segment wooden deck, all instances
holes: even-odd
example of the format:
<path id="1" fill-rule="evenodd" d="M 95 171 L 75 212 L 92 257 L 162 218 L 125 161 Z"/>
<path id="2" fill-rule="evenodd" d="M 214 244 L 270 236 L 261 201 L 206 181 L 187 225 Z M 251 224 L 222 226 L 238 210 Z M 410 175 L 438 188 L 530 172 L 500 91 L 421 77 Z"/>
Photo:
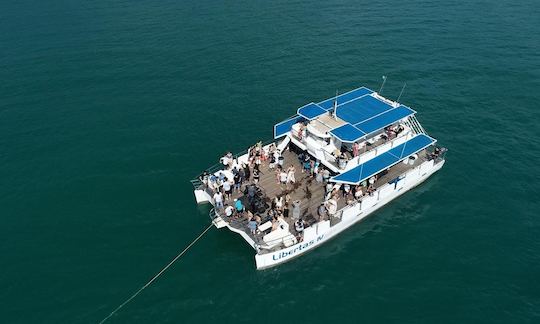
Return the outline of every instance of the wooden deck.
<path id="1" fill-rule="evenodd" d="M 265 200 L 270 206 L 272 200 L 277 196 L 282 196 L 289 194 L 291 198 L 291 202 L 297 200 L 301 201 L 301 217 L 304 221 L 306 227 L 311 225 L 318 221 L 317 210 L 320 205 L 324 200 L 325 196 L 325 183 L 318 183 L 308 174 L 302 172 L 302 166 L 298 159 L 298 155 L 292 150 L 287 150 L 282 153 L 284 160 L 283 168 L 287 169 L 292 164 L 295 168 L 295 173 L 296 183 L 293 185 L 281 185 L 277 180 L 277 176 L 275 170 L 270 170 L 268 161 L 263 161 L 260 167 L 260 179 L 258 185 L 263 191 Z M 424 150 L 418 153 L 418 158 L 413 165 L 399 163 L 389 169 L 389 172 L 380 177 L 374 184 L 374 188 L 376 189 L 394 179 L 408 170 L 415 167 L 421 163 L 426 159 L 426 154 Z M 262 242 L 262 238 L 266 233 L 251 234 L 247 226 L 248 222 L 246 218 L 240 219 L 234 218 L 229 220 L 229 224 L 234 227 L 244 231 L 253 238 L 255 242 Z M 250 181 L 245 181 L 240 192 L 234 192 L 230 201 L 224 203 L 233 204 L 233 200 L 244 196 L 243 192 L 246 185 L 253 183 L 251 176 Z M 289 206 L 290 210 L 289 217 L 284 219 L 289 223 L 291 233 L 295 234 L 294 227 L 294 220 L 292 217 L 292 206 Z M 342 197 L 339 193 L 338 198 L 338 210 L 346 206 L 347 200 L 352 198 Z M 259 215 L 264 220 L 267 215 Z"/>
<path id="2" fill-rule="evenodd" d="M 260 179 L 258 185 L 265 194 L 266 202 L 270 205 L 272 200 L 278 196 L 283 196 L 289 193 L 291 201 L 300 200 L 301 213 L 300 214 L 303 220 L 309 225 L 316 221 L 317 209 L 324 200 L 325 190 L 325 184 L 316 182 L 308 173 L 302 173 L 302 167 L 298 159 L 298 155 L 292 151 L 285 150 L 282 154 L 284 158 L 284 169 L 287 169 L 292 164 L 295 168 L 295 175 L 296 183 L 288 185 L 281 185 L 277 180 L 277 176 L 275 170 L 270 170 L 268 161 L 263 161 L 260 167 Z M 289 206 L 290 209 L 289 216 L 286 220 L 289 224 L 291 229 L 294 228 L 294 221 L 292 218 L 292 206 Z M 239 198 L 243 196 L 242 192 L 234 192 L 231 199 Z M 254 183 L 252 177 L 250 181 L 245 183 L 242 188 L 242 191 L 246 184 Z"/>

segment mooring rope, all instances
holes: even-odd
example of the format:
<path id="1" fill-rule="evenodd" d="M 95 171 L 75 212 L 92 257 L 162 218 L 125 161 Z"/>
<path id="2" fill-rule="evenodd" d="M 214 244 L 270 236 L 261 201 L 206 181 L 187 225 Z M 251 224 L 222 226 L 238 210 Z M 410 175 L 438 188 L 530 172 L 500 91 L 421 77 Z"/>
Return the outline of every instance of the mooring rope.
<path id="1" fill-rule="evenodd" d="M 150 285 L 163 273 L 171 266 L 192 246 L 213 226 L 212 222 L 204 231 L 170 262 L 159 272 L 149 281 L 132 295 L 124 302 L 115 309 L 106 317 L 98 323 L 100 324 L 104 323 L 122 308 L 138 295 L 146 288 Z"/>

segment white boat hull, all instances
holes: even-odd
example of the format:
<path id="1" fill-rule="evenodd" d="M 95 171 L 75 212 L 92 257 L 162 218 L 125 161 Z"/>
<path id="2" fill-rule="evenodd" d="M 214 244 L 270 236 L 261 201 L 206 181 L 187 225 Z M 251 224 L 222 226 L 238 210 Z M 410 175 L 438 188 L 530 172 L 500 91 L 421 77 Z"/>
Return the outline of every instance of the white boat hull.
<path id="1" fill-rule="evenodd" d="M 344 210 L 342 216 L 342 221 L 330 227 L 330 221 L 318 223 L 305 230 L 304 235 L 304 240 L 300 243 L 274 252 L 255 255 L 256 266 L 258 270 L 269 268 L 286 262 L 316 248 L 351 226 L 365 218 L 372 213 L 406 192 L 410 190 L 424 181 L 443 166 L 444 160 L 434 165 L 433 161 L 426 162 L 419 167 L 412 170 L 406 173 L 406 177 L 397 184 L 393 190 L 386 190 L 384 197 L 376 196 L 377 200 L 370 197 L 368 204 L 374 203 L 371 206 L 362 208 L 359 203 Z M 377 192 L 378 196 L 381 193 Z"/>

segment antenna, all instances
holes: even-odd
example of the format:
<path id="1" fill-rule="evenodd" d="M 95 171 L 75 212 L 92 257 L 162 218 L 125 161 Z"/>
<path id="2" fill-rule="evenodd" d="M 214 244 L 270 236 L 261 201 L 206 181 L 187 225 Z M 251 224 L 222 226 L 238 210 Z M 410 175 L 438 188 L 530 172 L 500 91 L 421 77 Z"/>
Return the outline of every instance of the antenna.
<path id="1" fill-rule="evenodd" d="M 337 116 L 337 103 L 338 91 L 336 88 L 336 94 L 334 102 L 333 117 L 336 118 Z"/>
<path id="2" fill-rule="evenodd" d="M 383 81 L 381 86 L 378 92 L 380 94 L 382 94 L 382 91 L 386 81 L 387 77 L 383 75 L 382 77 Z"/>
<path id="3" fill-rule="evenodd" d="M 405 82 L 399 95 L 398 100 L 397 98 L 396 102 L 400 102 L 399 101 L 403 93 L 406 86 L 406 82 Z"/>

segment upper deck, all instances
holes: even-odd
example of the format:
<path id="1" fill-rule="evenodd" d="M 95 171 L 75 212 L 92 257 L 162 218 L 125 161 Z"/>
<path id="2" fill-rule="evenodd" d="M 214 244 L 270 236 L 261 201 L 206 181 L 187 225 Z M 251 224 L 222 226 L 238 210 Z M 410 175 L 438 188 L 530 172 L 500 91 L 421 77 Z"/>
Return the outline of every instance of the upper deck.
<path id="1" fill-rule="evenodd" d="M 297 146 L 305 150 L 334 172 L 342 172 L 359 163 L 364 159 L 373 157 L 384 150 L 389 149 L 389 145 L 384 146 L 388 139 L 401 143 L 409 139 L 416 134 L 426 133 L 415 118 L 415 111 L 401 104 L 383 97 L 369 89 L 362 87 L 317 103 L 311 103 L 299 108 L 296 115 L 274 126 L 274 137 L 277 139 L 288 135 Z M 363 153 L 371 152 L 355 160 L 358 155 L 356 151 Z M 398 131 L 391 133 L 390 128 Z M 377 151 L 374 156 L 372 151 Z"/>

